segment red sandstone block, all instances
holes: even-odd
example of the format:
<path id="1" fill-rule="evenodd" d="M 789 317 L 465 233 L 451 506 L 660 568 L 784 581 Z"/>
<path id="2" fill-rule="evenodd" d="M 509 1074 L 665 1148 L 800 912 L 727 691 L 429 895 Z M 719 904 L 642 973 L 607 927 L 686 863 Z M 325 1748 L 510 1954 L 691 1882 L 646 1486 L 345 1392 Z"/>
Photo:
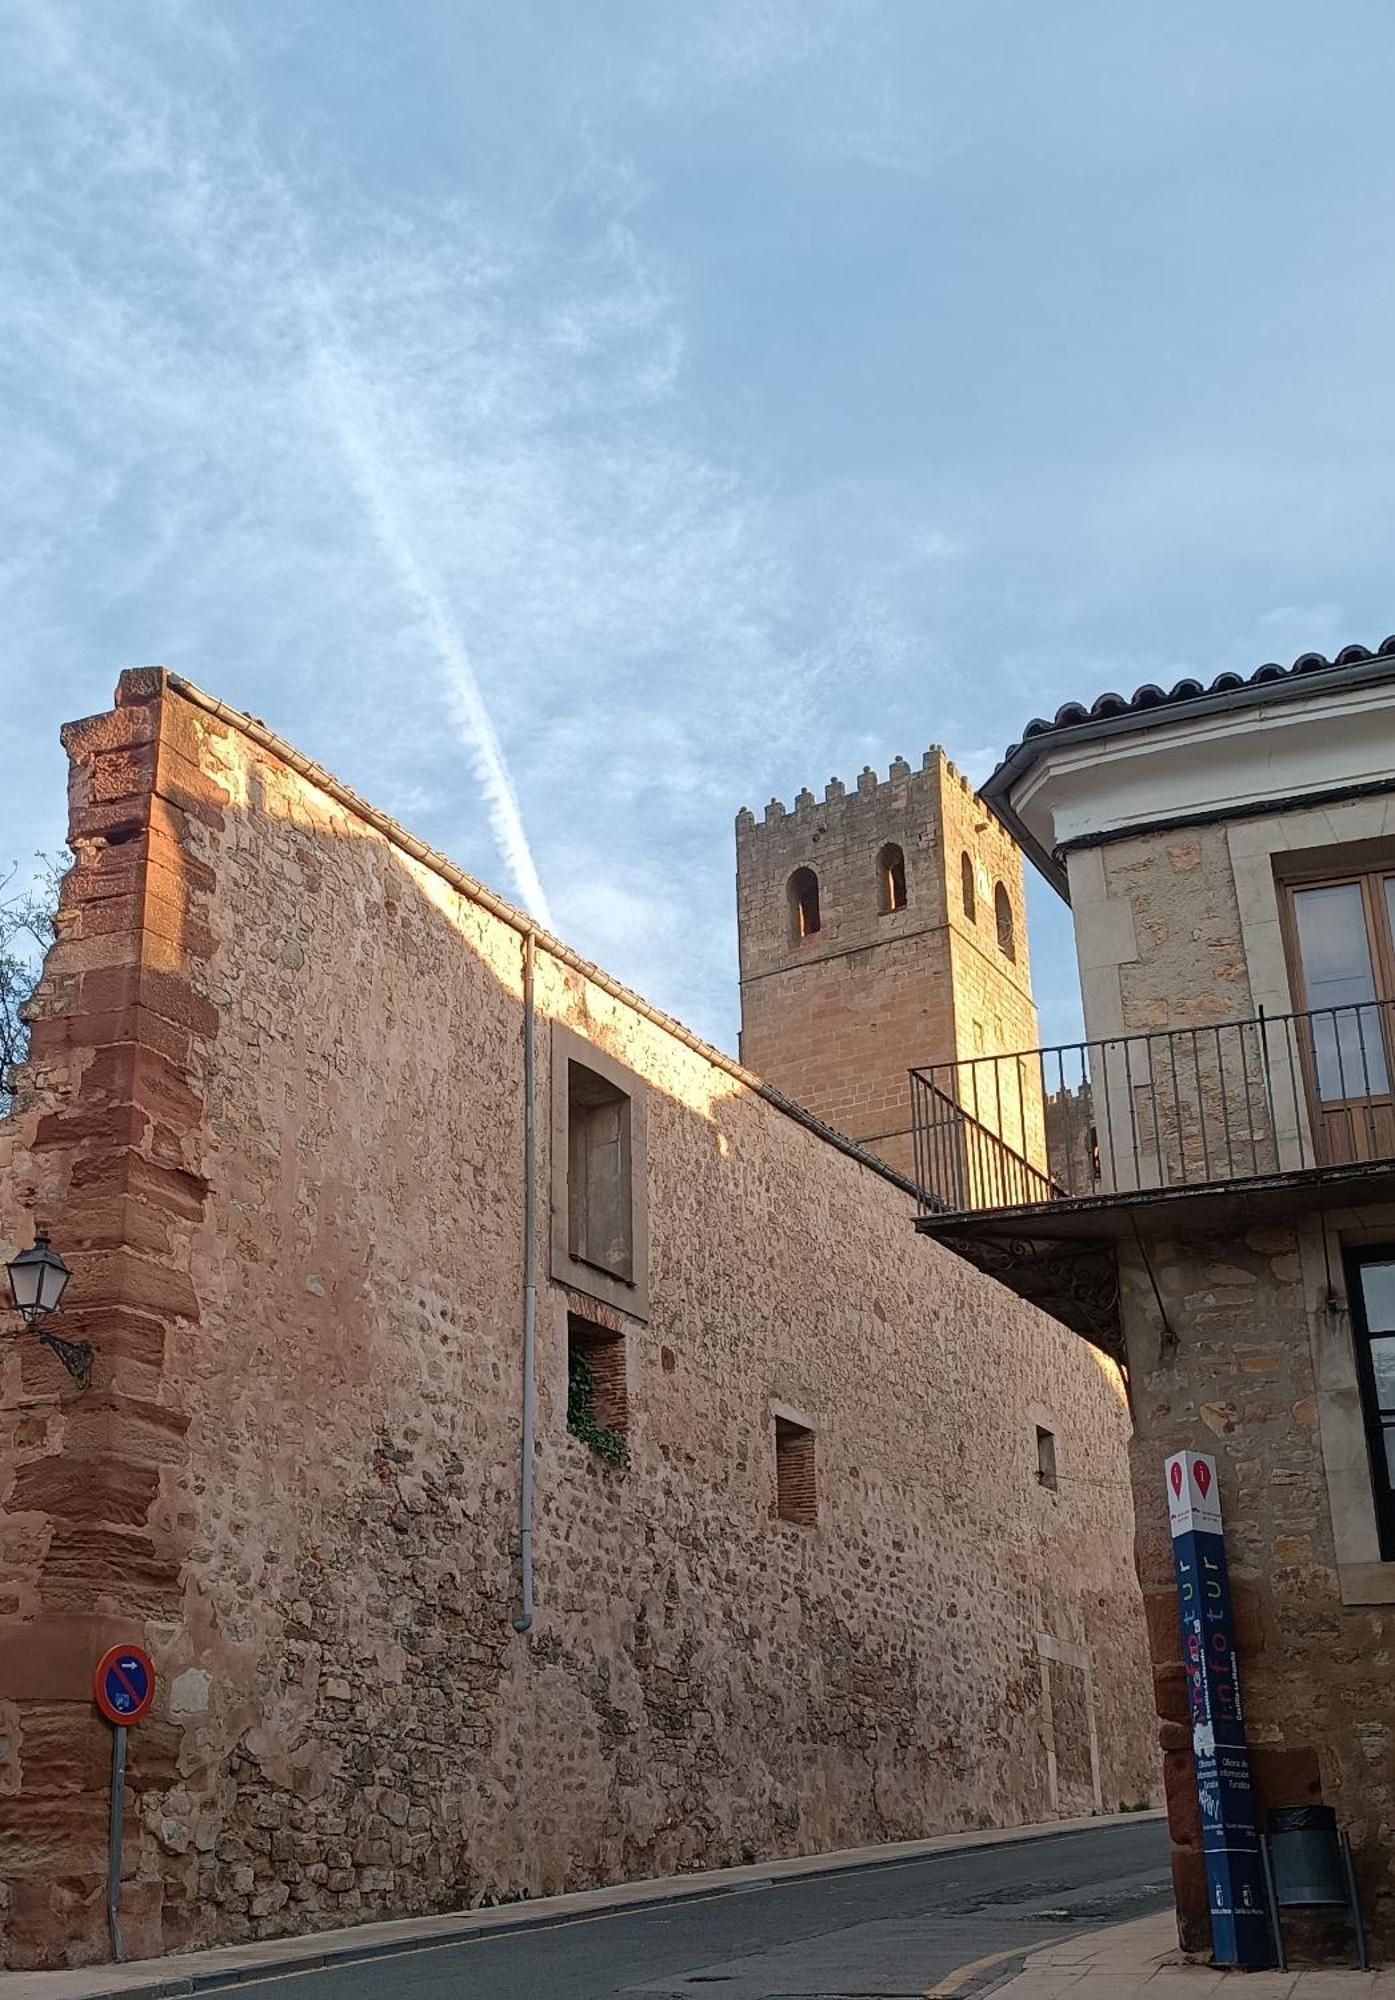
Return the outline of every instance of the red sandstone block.
<path id="1" fill-rule="evenodd" d="M 160 1259 L 168 1258 L 172 1249 L 169 1219 L 163 1211 L 153 1210 L 122 1192 L 110 1192 L 71 1206 L 64 1224 L 64 1244 L 75 1253 L 117 1249 L 125 1246 Z"/>
<path id="2" fill-rule="evenodd" d="M 158 703 L 166 689 L 169 677 L 166 668 L 157 666 L 122 670 L 114 696 L 116 706 L 122 709 L 149 703 Z"/>
<path id="3" fill-rule="evenodd" d="M 93 757 L 90 771 L 88 797 L 89 806 L 141 798 L 153 788 L 156 770 L 156 747 L 153 741 L 128 748 L 107 750 Z"/>
<path id="4" fill-rule="evenodd" d="M 23 1773 L 23 1798 L 38 1799 L 100 1791 L 109 1782 L 111 1751 L 110 1734 L 89 1700 L 81 1702 L 52 1700 L 24 1703 L 19 1710 L 18 1751 Z"/>
<path id="5" fill-rule="evenodd" d="M 92 1669 L 102 1652 L 130 1635 L 129 1619 L 82 1609 L 77 1614 L 11 1620 L 0 1623 L 0 1698 L 21 1702 L 42 1701 L 81 1702 L 90 1713 Z"/>
<path id="6" fill-rule="evenodd" d="M 101 1303 L 86 1306 L 65 1302 L 63 1314 L 65 1336 L 74 1340 L 86 1340 L 95 1347 L 97 1356 L 94 1371 L 96 1384 L 121 1378 L 120 1367 L 124 1363 L 157 1370 L 163 1366 L 167 1332 L 161 1319 L 127 1308 Z M 71 1415 L 86 1412 L 100 1387 L 88 1390 Z"/>
<path id="7" fill-rule="evenodd" d="M 150 1122 L 140 1107 L 128 1104 L 80 1108 L 70 1112 L 47 1114 L 39 1120 L 34 1143 L 37 1151 L 56 1146 L 70 1147 L 95 1143 L 105 1149 L 124 1146 L 139 1147 L 145 1142 Z"/>
<path id="8" fill-rule="evenodd" d="M 146 1009 L 133 1006 L 105 1012 L 80 1011 L 75 997 L 71 1008 L 39 1019 L 31 1026 L 30 1051 L 33 1060 L 51 1060 L 77 1049 L 98 1048 L 117 1043 L 136 1042 L 161 1054 L 180 1067 L 188 1060 L 192 1042 L 188 1032 Z"/>
<path id="9" fill-rule="evenodd" d="M 157 1051 L 129 1042 L 111 1045 L 96 1051 L 84 1076 L 84 1092 L 114 1102 L 134 1102 L 172 1123 L 194 1125 L 202 1118 L 202 1101 L 189 1087 L 182 1069 Z"/>
<path id="10" fill-rule="evenodd" d="M 60 740 L 72 758 L 89 758 L 104 752 L 154 741 L 157 717 L 148 709 L 122 711 L 117 709 L 67 723 L 60 729 Z"/>
<path id="11" fill-rule="evenodd" d="M 127 1150 L 105 1154 L 87 1153 L 73 1164 L 70 1185 L 76 1196 L 90 1189 L 116 1188 L 138 1198 L 146 1206 L 193 1222 L 202 1219 L 208 1184 L 202 1177 L 185 1169 L 170 1168 Z"/>
<path id="12" fill-rule="evenodd" d="M 110 841 L 119 836 L 121 845 L 126 844 L 126 836 L 137 837 L 149 822 L 152 806 L 151 795 L 125 801 L 88 803 L 85 799 L 70 799 L 69 828 L 69 843 L 74 846 L 87 842 Z"/>
<path id="13" fill-rule="evenodd" d="M 198 1301 L 186 1272 L 172 1269 L 124 1248 L 75 1255 L 73 1288 L 79 1302 L 92 1307 L 100 1301 L 194 1320 L 198 1319 Z"/>
<path id="14" fill-rule="evenodd" d="M 56 1521 L 39 1575 L 40 1596 L 45 1611 L 70 1612 L 108 1596 L 121 1603 L 130 1619 L 179 1617 L 182 1604 L 179 1557 L 172 1545 L 135 1528 Z"/>
<path id="15" fill-rule="evenodd" d="M 0 1798 L 0 1874 L 15 1877 L 62 1877 L 105 1867 L 107 1803 L 99 1792 L 73 1796 Z"/>
<path id="16" fill-rule="evenodd" d="M 164 1404 L 132 1396 L 115 1387 L 104 1394 L 94 1388 L 65 1419 L 64 1448 L 75 1455 L 86 1454 L 119 1453 L 123 1458 L 151 1466 L 184 1464 L 187 1455 L 184 1441 L 190 1425 L 189 1415 Z"/>

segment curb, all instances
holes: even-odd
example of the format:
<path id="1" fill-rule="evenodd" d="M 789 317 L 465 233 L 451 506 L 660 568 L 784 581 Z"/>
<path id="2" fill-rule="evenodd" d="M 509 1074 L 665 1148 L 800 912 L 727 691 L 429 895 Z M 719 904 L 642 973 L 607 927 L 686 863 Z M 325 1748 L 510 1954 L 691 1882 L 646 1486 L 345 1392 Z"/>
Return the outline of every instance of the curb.
<path id="1" fill-rule="evenodd" d="M 458 1920 L 436 1919 L 448 1927 L 402 1937 L 348 1940 L 321 1949 L 305 1948 L 311 1933 L 210 1949 L 260 1951 L 282 1942 L 288 1949 L 280 1956 L 206 1970 L 161 1974 L 141 1983 L 82 1987 L 82 2000 L 177 2000 L 182 1996 L 229 1990 L 273 1978 L 369 1963 L 454 1946 L 479 1938 L 552 1929 L 592 1917 L 621 1915 L 776 1887 L 827 1874 L 855 1874 L 952 1856 L 974 1849 L 1025 1846 L 1123 1825 L 1154 1822 L 1164 1817 L 1160 1809 L 1116 1815 L 1100 1815 L 1032 1829 L 1012 1828 L 966 1836 L 932 1836 L 923 1842 L 895 1843 L 891 1852 L 855 1859 L 803 1855 L 728 1871 L 703 1871 L 686 1887 L 682 1876 L 665 1880 L 662 1893 L 624 1895 L 624 1884 L 611 1891 L 577 1892 L 528 1904 L 501 1905 L 492 1919 L 479 1910 L 459 1912 Z M 0 2000 L 79 2000 L 69 1981 L 106 1975 L 114 1966 L 0 1975 Z M 571 1907 L 547 1909 L 547 1902 L 566 1903 Z M 595 1903 L 578 1900 L 595 1893 Z"/>

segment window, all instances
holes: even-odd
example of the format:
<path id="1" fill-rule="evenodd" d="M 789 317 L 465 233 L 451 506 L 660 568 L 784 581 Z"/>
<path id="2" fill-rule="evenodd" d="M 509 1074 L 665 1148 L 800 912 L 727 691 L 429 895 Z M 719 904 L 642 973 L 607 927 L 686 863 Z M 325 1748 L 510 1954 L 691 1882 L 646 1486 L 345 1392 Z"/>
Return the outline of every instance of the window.
<path id="1" fill-rule="evenodd" d="M 633 1278 L 633 1225 L 631 1195 L 631 1133 L 629 1095 L 583 1064 L 573 1060 L 568 1063 L 568 1162 L 567 1185 L 568 1245 L 570 1257 L 627 1281 Z"/>
<path id="2" fill-rule="evenodd" d="M 1057 1474 L 1055 1437 L 1053 1432 L 1039 1425 L 1035 1428 L 1037 1462 L 1036 1475 L 1039 1484 L 1053 1491 L 1057 1490 L 1058 1481 Z"/>
<path id="3" fill-rule="evenodd" d="M 641 1079 L 595 1044 L 555 1021 L 550 1036 L 549 1256 L 551 1277 L 583 1300 L 595 1300 L 631 1320 L 648 1318 L 648 1253 L 647 1090 Z"/>
<path id="4" fill-rule="evenodd" d="M 1395 1112 L 1392 1108 L 1392 1002 L 1395 998 L 1395 871 L 1377 871 L 1348 878 L 1288 886 L 1286 916 L 1297 1007 L 1310 1017 L 1297 1027 L 1321 1161 L 1326 1165 L 1388 1155 L 1395 1150 Z"/>
<path id="5" fill-rule="evenodd" d="M 795 940 L 801 940 L 819 932 L 821 928 L 820 898 L 818 878 L 812 869 L 801 866 L 791 877 L 788 885 L 792 930 Z"/>
<path id="6" fill-rule="evenodd" d="M 567 1429 L 616 1469 L 624 1468 L 629 1458 L 626 1438 L 628 1423 L 625 1334 L 569 1313 L 568 1318 L 568 1380 Z"/>
<path id="7" fill-rule="evenodd" d="M 1370 1455 L 1373 1488 L 1382 1560 L 1395 1562 L 1395 1246 L 1381 1249 L 1349 1253 L 1346 1262 L 1358 1380 Z"/>
<path id="8" fill-rule="evenodd" d="M 778 1416 L 774 1419 L 777 1515 L 783 1521 L 803 1527 L 815 1527 L 817 1520 L 815 1461 L 815 1438 L 812 1430 L 796 1422 Z"/>
<path id="9" fill-rule="evenodd" d="M 973 861 L 966 850 L 961 855 L 961 892 L 963 912 L 968 921 L 976 921 L 976 904 Z"/>
<path id="10" fill-rule="evenodd" d="M 887 844 L 879 852 L 877 863 L 881 913 L 886 914 L 904 909 L 907 904 L 905 864 L 903 851 L 899 845 Z"/>
<path id="11" fill-rule="evenodd" d="M 995 916 L 998 946 L 1003 955 L 1012 962 L 1016 959 L 1014 920 L 1010 898 L 1004 885 L 1000 881 L 995 888 L 994 896 Z"/>

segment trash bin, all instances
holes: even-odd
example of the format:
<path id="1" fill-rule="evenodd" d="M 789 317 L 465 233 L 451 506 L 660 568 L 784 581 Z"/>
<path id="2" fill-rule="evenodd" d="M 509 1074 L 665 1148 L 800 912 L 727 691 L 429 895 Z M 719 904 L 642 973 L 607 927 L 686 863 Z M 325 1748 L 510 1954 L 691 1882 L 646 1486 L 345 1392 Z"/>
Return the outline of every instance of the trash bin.
<path id="1" fill-rule="evenodd" d="M 1367 1952 L 1348 1835 L 1338 1827 L 1335 1810 L 1323 1805 L 1269 1809 L 1266 1832 L 1260 1843 L 1270 1904 L 1271 1929 L 1279 1969 L 1286 1966 L 1280 1918 L 1282 1908 L 1345 1906 L 1354 1929 L 1358 1966 L 1367 1968 Z"/>
<path id="2" fill-rule="evenodd" d="M 1282 1906 L 1345 1905 L 1349 1898 L 1335 1811 L 1330 1807 L 1319 1805 L 1270 1809 L 1267 1819 L 1276 1900 Z"/>

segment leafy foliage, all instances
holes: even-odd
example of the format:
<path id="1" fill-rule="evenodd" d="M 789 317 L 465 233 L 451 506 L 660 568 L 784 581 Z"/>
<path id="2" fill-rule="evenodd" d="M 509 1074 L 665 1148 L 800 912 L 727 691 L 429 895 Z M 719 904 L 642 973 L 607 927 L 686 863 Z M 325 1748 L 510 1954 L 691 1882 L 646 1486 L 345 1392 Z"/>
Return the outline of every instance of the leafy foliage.
<path id="1" fill-rule="evenodd" d="M 567 1428 L 616 1470 L 624 1470 L 628 1464 L 628 1449 L 624 1436 L 598 1423 L 595 1414 L 596 1382 L 594 1374 L 584 1355 L 573 1350 L 569 1366 Z"/>
<path id="2" fill-rule="evenodd" d="M 13 1070 L 26 1059 L 28 1044 L 27 1006 L 35 989 L 44 954 L 54 939 L 58 891 L 66 865 L 55 857 L 39 853 L 40 870 L 36 881 L 25 890 L 14 888 L 18 868 L 12 867 L 0 882 L 0 1118 L 8 1114 L 13 1104 Z"/>

